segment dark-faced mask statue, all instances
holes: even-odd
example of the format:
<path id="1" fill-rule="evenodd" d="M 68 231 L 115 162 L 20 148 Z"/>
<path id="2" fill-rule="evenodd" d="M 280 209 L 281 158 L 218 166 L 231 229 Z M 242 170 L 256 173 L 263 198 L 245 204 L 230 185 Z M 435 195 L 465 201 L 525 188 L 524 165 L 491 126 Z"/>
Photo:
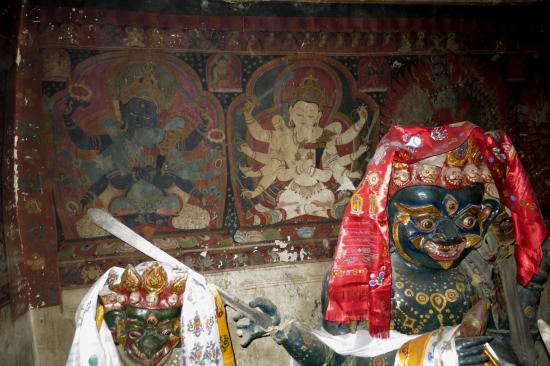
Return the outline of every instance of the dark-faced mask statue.
<path id="1" fill-rule="evenodd" d="M 364 179 L 351 199 L 343 219 L 332 266 L 324 281 L 321 302 L 324 331 L 311 331 L 298 322 L 287 322 L 274 333 L 275 341 L 302 365 L 500 365 L 502 361 L 517 364 L 533 365 L 549 362 L 546 352 L 537 352 L 535 315 L 542 287 L 550 268 L 550 261 L 541 248 L 547 233 L 534 195 L 511 141 L 503 132 L 485 133 L 469 121 L 432 128 L 413 126 L 393 126 L 380 142 L 367 168 Z M 254 324 L 240 321 L 236 326 L 243 331 L 245 344 L 265 333 Z M 275 305 L 265 299 L 256 299 L 255 304 L 275 320 L 279 318 Z"/>
<path id="2" fill-rule="evenodd" d="M 482 183 L 476 183 L 469 186 L 455 190 L 450 190 L 443 187 L 424 185 L 407 187 L 398 191 L 388 203 L 388 217 L 391 234 L 391 240 L 399 255 L 408 262 L 417 266 L 423 266 L 436 269 L 448 269 L 457 265 L 480 242 L 491 222 L 498 212 L 499 202 L 494 199 L 483 199 L 484 189 Z"/>

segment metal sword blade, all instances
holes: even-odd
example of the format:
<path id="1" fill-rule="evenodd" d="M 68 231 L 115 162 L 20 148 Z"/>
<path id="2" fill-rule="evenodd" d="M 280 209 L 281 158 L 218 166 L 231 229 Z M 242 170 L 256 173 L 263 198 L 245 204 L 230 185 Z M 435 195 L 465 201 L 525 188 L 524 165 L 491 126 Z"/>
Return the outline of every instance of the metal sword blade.
<path id="1" fill-rule="evenodd" d="M 102 210 L 93 208 L 88 210 L 87 214 L 94 223 L 108 232 L 141 252 L 154 260 L 172 265 L 172 266 L 182 268 L 192 275 L 202 277 L 202 275 L 196 272 L 169 254 L 160 249 L 106 212 Z M 261 311 L 251 307 L 234 296 L 216 286 L 216 289 L 220 295 L 225 305 L 229 306 L 236 311 L 244 314 L 252 320 L 258 325 L 267 330 L 273 326 L 272 322 L 270 317 Z"/>

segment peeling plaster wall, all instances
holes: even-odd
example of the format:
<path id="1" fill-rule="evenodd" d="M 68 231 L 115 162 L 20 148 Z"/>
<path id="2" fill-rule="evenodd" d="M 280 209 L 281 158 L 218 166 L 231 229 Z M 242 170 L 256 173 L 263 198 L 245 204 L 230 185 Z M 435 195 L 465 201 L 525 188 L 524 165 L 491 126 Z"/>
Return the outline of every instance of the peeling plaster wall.
<path id="1" fill-rule="evenodd" d="M 320 313 L 320 295 L 323 276 L 331 262 L 317 262 L 319 263 L 295 264 L 272 267 L 231 271 L 207 275 L 209 281 L 232 293 L 244 301 L 249 301 L 256 297 L 265 297 L 273 301 L 278 307 L 283 319 L 292 317 L 312 326 L 318 324 Z M 36 351 L 39 356 L 34 364 L 38 366 L 57 366 L 65 363 L 74 332 L 74 315 L 80 301 L 86 292 L 86 288 L 62 291 L 63 309 L 58 306 L 32 310 L 30 314 Z M 286 366 L 289 362 L 289 358 L 284 349 L 268 338 L 257 340 L 246 349 L 240 348 L 234 322 L 230 320 L 229 325 L 238 366 L 255 366 L 268 363 L 273 366 Z M 33 363 L 8 363 L 5 365 L 30 365 Z"/>

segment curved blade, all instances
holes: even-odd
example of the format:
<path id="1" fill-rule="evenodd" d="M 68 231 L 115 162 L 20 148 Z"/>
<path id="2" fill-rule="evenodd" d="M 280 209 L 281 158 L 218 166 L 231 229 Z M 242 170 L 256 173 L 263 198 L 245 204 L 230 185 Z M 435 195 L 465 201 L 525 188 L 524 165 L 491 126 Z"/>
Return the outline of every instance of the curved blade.
<path id="1" fill-rule="evenodd" d="M 182 268 L 188 272 L 188 276 L 195 278 L 201 283 L 206 283 L 204 276 L 190 268 L 144 238 L 103 210 L 93 208 L 88 210 L 87 214 L 94 223 L 113 235 L 156 261 L 166 263 L 176 267 Z M 236 311 L 243 313 L 257 324 L 266 330 L 273 326 L 271 319 L 268 315 L 256 309 L 249 306 L 235 297 L 216 286 L 216 289 L 222 298 L 225 305 L 229 306 Z"/>

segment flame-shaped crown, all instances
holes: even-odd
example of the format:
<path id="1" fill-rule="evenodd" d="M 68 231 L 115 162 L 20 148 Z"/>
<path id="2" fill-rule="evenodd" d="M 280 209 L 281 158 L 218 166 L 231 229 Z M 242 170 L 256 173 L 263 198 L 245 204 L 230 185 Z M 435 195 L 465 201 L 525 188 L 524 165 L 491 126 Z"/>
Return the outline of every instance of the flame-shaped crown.
<path id="1" fill-rule="evenodd" d="M 153 262 L 144 269 L 141 275 L 138 272 L 132 265 L 128 265 L 120 278 L 120 282 L 116 282 L 118 278 L 114 272 L 110 273 L 107 281 L 108 287 L 99 294 L 106 313 L 107 312 L 120 309 L 124 306 L 128 305 L 139 308 L 150 309 L 167 309 L 181 307 L 182 303 L 182 295 L 185 289 L 186 281 L 186 276 L 179 276 L 171 281 L 168 280 L 168 276 L 163 266 L 158 262 Z"/>

